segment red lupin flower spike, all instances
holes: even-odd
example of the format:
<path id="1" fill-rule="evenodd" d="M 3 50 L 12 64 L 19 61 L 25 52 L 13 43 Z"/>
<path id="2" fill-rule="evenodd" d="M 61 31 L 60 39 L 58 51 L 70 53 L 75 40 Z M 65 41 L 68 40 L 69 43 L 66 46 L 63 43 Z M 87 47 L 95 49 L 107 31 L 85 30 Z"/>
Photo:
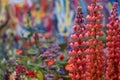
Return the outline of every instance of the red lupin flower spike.
<path id="1" fill-rule="evenodd" d="M 115 2 L 113 7 L 111 11 L 111 16 L 109 18 L 110 21 L 108 25 L 107 23 L 108 30 L 107 31 L 107 39 L 106 37 L 107 41 L 107 48 L 109 52 L 108 57 L 107 64 L 108 68 L 107 66 L 106 76 L 106 80 L 120 80 L 120 23 L 119 25 L 120 21 L 118 18 L 118 4 L 119 3 Z"/>
<path id="2" fill-rule="evenodd" d="M 66 68 L 69 72 L 69 76 L 73 79 L 71 80 L 85 80 L 86 75 L 85 74 L 85 67 L 86 69 L 85 65 L 86 67 L 85 63 L 86 65 L 86 60 L 84 52 L 85 50 L 85 42 L 83 41 L 84 37 L 84 33 L 85 29 L 83 24 L 84 20 L 82 11 L 81 7 L 78 7 L 76 16 L 75 21 L 76 24 L 73 29 L 74 29 L 75 34 L 71 35 L 72 42 L 70 43 L 70 47 L 71 46 L 73 50 L 69 52 L 70 57 L 71 56 L 68 62 L 68 66 L 67 64 Z"/>
<path id="3" fill-rule="evenodd" d="M 101 12 L 99 11 L 101 11 L 103 7 L 97 3 L 103 1 L 101 0 L 91 0 L 91 4 L 92 5 L 88 6 L 89 14 L 86 18 L 87 18 L 87 22 L 88 22 L 86 25 L 86 37 L 88 38 L 87 43 L 88 48 L 87 48 L 85 52 L 88 54 L 87 59 L 87 64 L 86 79 L 84 80 L 102 80 L 102 79 L 104 76 L 105 68 L 105 64 L 104 55 L 105 55 L 103 50 L 104 46 L 104 44 L 103 44 L 101 39 L 99 38 L 101 37 L 105 34 L 102 32 L 103 26 L 101 23 L 102 19 L 103 19 L 103 15 L 99 13 Z"/>

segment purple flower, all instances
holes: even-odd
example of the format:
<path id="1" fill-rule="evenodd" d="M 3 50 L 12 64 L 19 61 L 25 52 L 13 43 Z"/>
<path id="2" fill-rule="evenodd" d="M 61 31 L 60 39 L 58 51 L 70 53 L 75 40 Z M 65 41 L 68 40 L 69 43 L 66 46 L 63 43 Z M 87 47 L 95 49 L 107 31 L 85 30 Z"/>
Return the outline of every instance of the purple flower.
<path id="1" fill-rule="evenodd" d="M 7 35 L 5 33 L 2 37 L 4 43 L 6 41 L 7 37 Z"/>
<path id="2" fill-rule="evenodd" d="M 46 52 L 47 49 L 45 48 L 41 48 L 41 52 L 44 52 L 42 53 Z"/>
<path id="3" fill-rule="evenodd" d="M 67 51 L 72 51 L 72 47 L 70 46 L 69 45 L 67 49 L 69 50 Z"/>
<path id="4" fill-rule="evenodd" d="M 44 80 L 53 80 L 53 78 L 47 78 Z"/>
<path id="5" fill-rule="evenodd" d="M 65 75 L 67 73 L 65 69 L 63 68 L 60 69 L 60 74 Z"/>

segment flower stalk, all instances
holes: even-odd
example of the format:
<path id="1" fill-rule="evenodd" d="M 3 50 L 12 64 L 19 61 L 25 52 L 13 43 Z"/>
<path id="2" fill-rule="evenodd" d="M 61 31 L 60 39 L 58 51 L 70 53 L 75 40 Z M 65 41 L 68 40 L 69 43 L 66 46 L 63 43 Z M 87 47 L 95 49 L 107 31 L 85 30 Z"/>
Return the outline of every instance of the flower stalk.
<path id="1" fill-rule="evenodd" d="M 66 68 L 69 72 L 69 76 L 73 79 L 71 80 L 85 80 L 85 70 L 86 66 L 85 68 L 86 64 L 86 59 L 84 58 L 86 58 L 84 53 L 85 49 L 85 41 L 83 41 L 84 37 L 84 33 L 85 29 L 83 24 L 84 20 L 82 11 L 81 7 L 78 7 L 76 16 L 75 21 L 76 24 L 73 29 L 74 29 L 75 34 L 71 35 L 71 37 L 72 41 L 70 45 L 71 46 L 73 50 L 69 52 L 70 57 L 71 56 L 68 62 L 68 64 Z"/>
<path id="2" fill-rule="evenodd" d="M 105 68 L 105 64 L 104 55 L 105 55 L 103 50 L 104 46 L 104 45 L 101 39 L 99 38 L 101 37 L 105 34 L 102 32 L 103 26 L 101 23 L 101 22 L 103 18 L 103 14 L 102 16 L 101 11 L 103 7 L 101 5 L 97 4 L 103 0 L 91 0 L 91 4 L 92 5 L 88 6 L 89 14 L 86 18 L 88 23 L 86 24 L 86 28 L 87 32 L 86 33 L 86 37 L 88 38 L 87 45 L 88 47 L 85 52 L 88 54 L 87 59 L 86 57 L 87 61 L 87 65 L 86 78 L 85 80 L 102 80 L 102 79 L 104 76 Z"/>
<path id="3" fill-rule="evenodd" d="M 119 25 L 120 21 L 118 17 L 118 4 L 119 3 L 115 2 L 113 7 L 111 11 L 111 16 L 109 18 L 110 21 L 107 25 L 108 29 L 107 31 L 107 35 L 108 35 L 106 39 L 107 39 L 107 49 L 109 52 L 110 53 L 106 56 L 108 57 L 107 64 L 108 68 L 107 66 L 106 76 L 106 80 L 120 80 L 120 23 Z"/>

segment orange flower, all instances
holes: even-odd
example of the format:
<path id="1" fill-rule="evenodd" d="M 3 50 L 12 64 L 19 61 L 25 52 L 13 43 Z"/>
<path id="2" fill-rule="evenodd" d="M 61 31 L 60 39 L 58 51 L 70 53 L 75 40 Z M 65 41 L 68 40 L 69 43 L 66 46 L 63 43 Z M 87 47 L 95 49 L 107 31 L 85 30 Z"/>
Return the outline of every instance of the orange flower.
<path id="1" fill-rule="evenodd" d="M 16 53 L 18 55 L 22 54 L 24 52 L 21 50 L 17 50 Z"/>
<path id="2" fill-rule="evenodd" d="M 64 54 L 61 54 L 59 58 L 61 61 L 65 58 Z"/>
<path id="3" fill-rule="evenodd" d="M 67 64 L 65 68 L 67 71 L 71 71 L 72 69 L 72 65 L 74 64 L 69 64 L 68 66 Z"/>
<path id="4" fill-rule="evenodd" d="M 55 60 L 53 59 L 49 61 L 47 65 L 50 66 L 54 64 L 55 62 Z"/>

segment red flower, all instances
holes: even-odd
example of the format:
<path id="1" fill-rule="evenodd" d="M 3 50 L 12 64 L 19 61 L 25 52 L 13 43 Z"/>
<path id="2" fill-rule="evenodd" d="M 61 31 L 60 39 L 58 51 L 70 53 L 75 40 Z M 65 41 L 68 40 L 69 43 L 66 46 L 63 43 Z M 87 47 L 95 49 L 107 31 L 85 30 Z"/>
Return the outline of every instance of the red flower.
<path id="1" fill-rule="evenodd" d="M 22 38 L 19 37 L 15 37 L 15 41 L 17 42 Z"/>
<path id="2" fill-rule="evenodd" d="M 50 31 L 49 33 L 45 33 L 45 39 L 50 39 L 52 37 L 52 33 Z"/>
<path id="3" fill-rule="evenodd" d="M 83 40 L 85 38 L 85 34 L 83 33 L 85 33 L 85 29 L 83 24 L 84 20 L 82 11 L 81 7 L 79 7 L 76 13 L 76 17 L 75 20 L 76 24 L 73 28 L 73 29 L 75 33 L 76 34 L 71 35 L 72 42 L 70 43 L 70 47 L 71 46 L 73 50 L 69 52 L 70 57 L 71 56 L 69 60 L 68 59 L 68 64 L 65 68 L 68 72 L 69 70 L 69 75 L 72 79 L 73 80 L 85 80 L 86 64 L 86 60 L 85 51 L 84 53 L 86 44 Z"/>
<path id="4" fill-rule="evenodd" d="M 34 71 L 31 71 L 26 73 L 28 77 L 32 78 L 36 78 L 37 75 L 36 74 Z"/>
<path id="5" fill-rule="evenodd" d="M 120 30 L 120 27 L 119 22 L 120 24 L 118 17 L 118 11 L 117 13 L 118 9 L 118 3 L 115 2 L 114 6 L 113 7 L 111 12 L 111 16 L 109 18 L 110 21 L 109 24 L 107 24 L 108 29 L 107 32 L 108 35 L 106 39 L 107 39 L 107 48 L 109 53 L 108 55 L 107 66 L 108 64 L 106 71 L 106 79 L 104 80 L 120 80 L 120 32 L 119 34 Z"/>
<path id="6" fill-rule="evenodd" d="M 22 8 L 18 5 L 15 5 L 15 8 L 16 12 L 15 16 L 18 17 L 19 13 L 21 9 Z"/>
<path id="7" fill-rule="evenodd" d="M 23 52 L 23 50 L 17 50 L 16 53 L 18 55 L 22 54 Z"/>
<path id="8" fill-rule="evenodd" d="M 88 24 L 86 26 L 86 31 L 87 29 L 86 36 L 88 38 L 87 45 L 88 47 L 85 52 L 88 54 L 86 61 L 87 60 L 86 79 L 84 80 L 102 80 L 102 77 L 104 77 L 105 67 L 105 62 L 104 57 L 105 55 L 103 51 L 104 45 L 102 42 L 102 40 L 97 38 L 98 37 L 104 36 L 103 35 L 103 31 L 102 33 L 103 25 L 101 24 L 102 18 L 103 20 L 103 15 L 99 12 L 101 11 L 103 7 L 100 5 L 98 5 L 98 2 L 102 1 L 100 0 L 91 0 L 92 2 L 90 6 L 88 6 L 88 8 L 89 12 L 90 12 L 86 18 L 87 18 Z"/>
<path id="9" fill-rule="evenodd" d="M 59 58 L 61 61 L 65 58 L 64 54 L 61 54 Z"/>
<path id="10" fill-rule="evenodd" d="M 50 66 L 54 64 L 55 62 L 55 60 L 53 59 L 49 61 L 47 65 Z"/>
<path id="11" fill-rule="evenodd" d="M 16 72 L 19 73 L 26 73 L 26 69 L 25 66 L 21 65 L 20 65 L 16 68 Z"/>

